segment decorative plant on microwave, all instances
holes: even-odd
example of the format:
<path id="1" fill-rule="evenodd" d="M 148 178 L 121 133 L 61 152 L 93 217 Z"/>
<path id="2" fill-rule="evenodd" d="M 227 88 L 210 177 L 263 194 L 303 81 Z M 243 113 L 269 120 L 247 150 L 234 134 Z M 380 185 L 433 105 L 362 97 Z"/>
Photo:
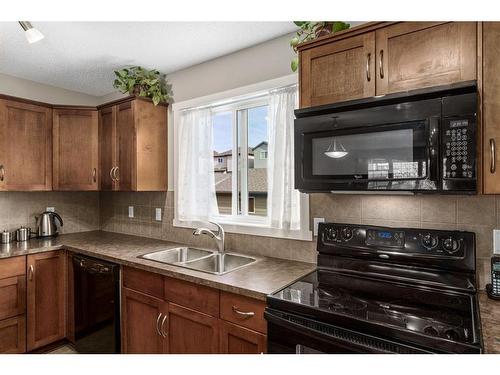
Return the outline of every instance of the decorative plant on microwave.
<path id="1" fill-rule="evenodd" d="M 350 28 L 350 24 L 340 21 L 294 21 L 295 25 L 300 28 L 297 32 L 295 37 L 290 40 L 290 45 L 297 53 L 297 46 L 301 43 L 309 41 L 317 38 L 323 36 L 343 30 Z M 291 63 L 291 68 L 294 73 L 298 68 L 298 57 L 295 57 Z"/>
<path id="2" fill-rule="evenodd" d="M 169 102 L 172 98 L 171 84 L 170 86 L 166 80 L 166 76 L 155 69 L 149 70 L 139 66 L 131 66 L 133 67 L 123 68 L 115 71 L 116 78 L 112 86 L 117 89 L 122 93 L 151 98 L 154 104 L 157 105 L 162 102 Z"/>

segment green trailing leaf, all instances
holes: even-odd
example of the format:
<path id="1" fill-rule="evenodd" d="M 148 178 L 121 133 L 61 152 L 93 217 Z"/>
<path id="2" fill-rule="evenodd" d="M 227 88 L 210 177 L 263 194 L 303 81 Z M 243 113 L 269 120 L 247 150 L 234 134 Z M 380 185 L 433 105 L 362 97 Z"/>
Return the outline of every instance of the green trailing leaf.
<path id="1" fill-rule="evenodd" d="M 170 102 L 172 98 L 171 86 L 167 83 L 165 75 L 154 69 L 150 71 L 139 66 L 133 66 L 128 68 L 123 68 L 115 71 L 115 79 L 112 86 L 120 91 L 120 92 L 141 97 L 148 97 L 152 99 L 155 106 L 162 102 Z"/>
<path id="2" fill-rule="evenodd" d="M 328 34 L 344 30 L 350 28 L 350 24 L 340 21 L 293 21 L 296 26 L 300 28 L 297 32 L 295 37 L 291 38 L 290 44 L 291 48 L 296 52 L 299 44 L 309 41 Z M 291 63 L 291 69 L 294 73 L 298 68 L 298 59 L 294 58 Z"/>

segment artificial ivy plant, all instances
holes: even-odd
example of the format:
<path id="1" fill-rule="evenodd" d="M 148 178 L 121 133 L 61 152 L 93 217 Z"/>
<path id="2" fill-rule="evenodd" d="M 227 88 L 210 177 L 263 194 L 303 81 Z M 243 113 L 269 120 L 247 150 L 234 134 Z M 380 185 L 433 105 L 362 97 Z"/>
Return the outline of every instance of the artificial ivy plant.
<path id="1" fill-rule="evenodd" d="M 114 71 L 116 78 L 112 86 L 123 93 L 152 99 L 155 106 L 162 102 L 169 102 L 172 98 L 171 85 L 168 84 L 166 80 L 166 76 L 155 69 L 149 70 L 139 66 L 131 66 L 133 67 L 124 68 Z"/>
<path id="2" fill-rule="evenodd" d="M 350 24 L 340 21 L 294 21 L 294 24 L 300 28 L 297 32 L 295 37 L 290 41 L 290 45 L 296 53 L 297 51 L 297 46 L 301 43 L 315 39 L 319 37 L 350 28 Z M 291 68 L 294 73 L 298 68 L 298 57 L 295 57 L 291 63 Z"/>

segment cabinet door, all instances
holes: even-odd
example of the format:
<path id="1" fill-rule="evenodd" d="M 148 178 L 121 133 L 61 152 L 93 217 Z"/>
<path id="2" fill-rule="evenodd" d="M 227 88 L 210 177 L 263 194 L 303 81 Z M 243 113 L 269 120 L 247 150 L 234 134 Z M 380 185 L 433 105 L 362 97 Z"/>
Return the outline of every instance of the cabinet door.
<path id="1" fill-rule="evenodd" d="M 218 337 L 218 319 L 196 311 L 182 307 L 172 303 L 168 303 L 168 321 L 164 329 L 168 338 L 169 353 L 174 354 L 207 354 L 219 352 Z"/>
<path id="2" fill-rule="evenodd" d="M 163 320 L 166 316 L 168 309 L 167 304 L 161 300 L 126 288 L 122 288 L 122 322 L 121 326 L 122 332 L 122 351 L 126 354 L 157 354 L 166 353 L 168 342 L 160 333 L 160 327 Z"/>
<path id="3" fill-rule="evenodd" d="M 100 109 L 99 113 L 99 146 L 100 150 L 99 154 L 100 162 L 100 189 L 104 191 L 109 191 L 114 190 L 116 186 L 113 175 L 114 170 L 113 169 L 116 165 L 116 107 L 108 107 Z"/>
<path id="4" fill-rule="evenodd" d="M 0 190 L 23 191 L 52 190 L 52 110 L 46 107 L 7 100 L 0 100 Z"/>
<path id="5" fill-rule="evenodd" d="M 377 30 L 376 35 L 377 58 L 376 71 L 377 95 L 434 86 L 449 84 L 456 82 L 476 79 L 476 22 L 452 22 L 448 23 L 432 22 L 403 22 Z"/>
<path id="6" fill-rule="evenodd" d="M 307 107 L 367 97 L 375 96 L 375 33 L 371 32 L 301 51 L 300 56 L 300 101 L 301 107 Z"/>
<path id="7" fill-rule="evenodd" d="M 16 276 L 0 280 L 0 320 L 22 314 L 24 314 L 26 306 L 26 278 L 25 274 L 20 276 Z"/>
<path id="8" fill-rule="evenodd" d="M 118 168 L 115 174 L 118 180 L 117 184 L 120 191 L 128 191 L 135 190 L 136 170 L 136 131 L 134 121 L 133 105 L 131 101 L 118 105 L 116 111 L 117 162 L 117 166 Z"/>
<path id="9" fill-rule="evenodd" d="M 500 152 L 500 122 L 498 121 L 500 114 L 500 22 L 483 22 L 483 60 L 482 64 L 483 72 L 482 108 L 483 122 L 483 168 L 483 192 L 486 194 L 496 194 L 500 193 Z"/>
<path id="10" fill-rule="evenodd" d="M 65 334 L 65 293 L 64 289 L 65 281 L 65 255 L 64 251 L 55 251 L 51 252 L 28 255 L 27 262 L 27 275 L 28 279 L 27 296 L 27 341 L 28 351 L 30 351 L 64 338 Z"/>
<path id="11" fill-rule="evenodd" d="M 26 350 L 26 320 L 24 315 L 16 316 L 16 317 L 0 321 L 0 354 L 24 353 Z"/>
<path id="12" fill-rule="evenodd" d="M 53 112 L 53 188 L 56 190 L 85 190 L 87 191 L 98 190 L 98 122 L 97 111 L 93 110 L 73 110 L 55 109 Z"/>
<path id="13" fill-rule="evenodd" d="M 258 354 L 266 352 L 266 336 L 262 334 L 222 320 L 220 322 L 220 342 L 221 352 L 224 354 Z"/>

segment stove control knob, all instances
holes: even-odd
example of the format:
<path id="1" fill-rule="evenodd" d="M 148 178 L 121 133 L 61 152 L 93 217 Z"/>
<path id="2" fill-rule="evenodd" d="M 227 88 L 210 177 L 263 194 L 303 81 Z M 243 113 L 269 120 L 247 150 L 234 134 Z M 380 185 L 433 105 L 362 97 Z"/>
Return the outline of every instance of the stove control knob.
<path id="1" fill-rule="evenodd" d="M 445 331 L 445 335 L 447 339 L 454 341 L 456 341 L 460 339 L 458 332 L 452 329 L 449 329 Z"/>
<path id="2" fill-rule="evenodd" d="M 331 240 L 335 240 L 337 237 L 337 231 L 333 228 L 328 228 L 326 232 L 326 238 L 331 241 Z"/>
<path id="3" fill-rule="evenodd" d="M 444 250 L 450 254 L 452 254 L 459 250 L 459 245 L 457 241 L 453 239 L 454 238 L 450 236 L 443 241 L 443 246 Z"/>
<path id="4" fill-rule="evenodd" d="M 438 241 L 438 239 L 436 236 L 432 236 L 429 232 L 422 237 L 422 242 L 423 246 L 429 249 L 433 248 L 437 245 Z"/>
<path id="5" fill-rule="evenodd" d="M 343 239 L 344 238 L 345 240 L 349 240 L 353 237 L 353 233 L 351 229 L 347 227 L 342 230 Z"/>

